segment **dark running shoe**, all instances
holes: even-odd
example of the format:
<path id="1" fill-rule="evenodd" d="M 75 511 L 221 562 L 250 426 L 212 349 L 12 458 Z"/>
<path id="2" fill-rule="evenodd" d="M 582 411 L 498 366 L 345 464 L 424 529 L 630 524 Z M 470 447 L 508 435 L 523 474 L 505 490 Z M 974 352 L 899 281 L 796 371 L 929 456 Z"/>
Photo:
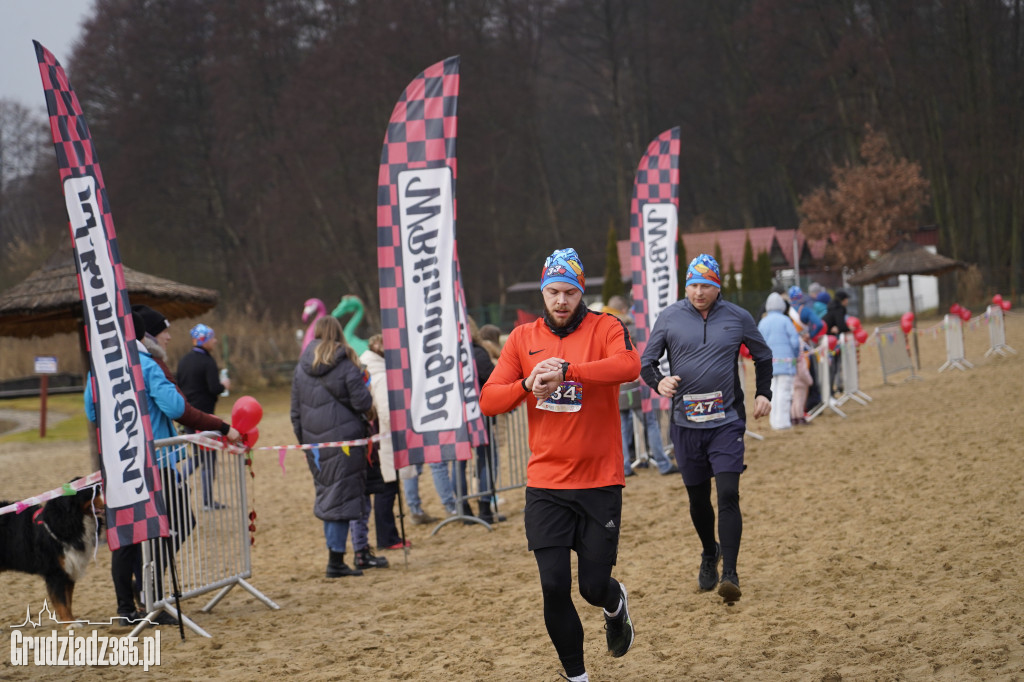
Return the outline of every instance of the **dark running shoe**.
<path id="1" fill-rule="evenodd" d="M 741 593 L 738 576 L 734 570 L 729 572 L 723 572 L 720 584 L 719 583 L 718 594 L 722 597 L 724 601 L 729 603 L 737 601 L 741 597 Z"/>
<path id="2" fill-rule="evenodd" d="M 605 616 L 606 621 L 605 626 L 608 649 L 612 656 L 617 658 L 625 655 L 630 649 L 634 641 L 634 630 L 628 610 L 628 599 L 625 587 L 619 582 L 621 594 L 621 609 L 618 616 L 614 617 Z"/>
<path id="3" fill-rule="evenodd" d="M 703 591 L 712 591 L 719 583 L 718 565 L 722 557 L 720 545 L 717 542 L 714 556 L 709 556 L 702 553 L 698 579 L 699 588 Z"/>
<path id="4" fill-rule="evenodd" d="M 355 565 L 356 569 L 382 568 L 388 568 L 389 564 L 388 559 L 384 557 L 376 557 L 369 548 L 367 548 L 355 552 Z"/>

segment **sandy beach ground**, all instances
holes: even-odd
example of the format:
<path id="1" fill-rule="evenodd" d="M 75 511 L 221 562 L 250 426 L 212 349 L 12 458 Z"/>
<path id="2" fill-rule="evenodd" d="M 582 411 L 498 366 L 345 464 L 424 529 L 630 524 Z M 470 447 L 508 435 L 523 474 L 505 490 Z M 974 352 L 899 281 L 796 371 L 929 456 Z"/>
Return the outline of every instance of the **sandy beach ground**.
<path id="1" fill-rule="evenodd" d="M 575 597 L 585 627 L 587 664 L 592 680 L 1024 680 L 1024 469 L 1024 314 L 1007 317 L 1007 342 L 1023 354 L 987 357 L 988 328 L 980 322 L 965 333 L 969 370 L 936 371 L 946 358 L 942 333 L 922 333 L 920 380 L 906 381 L 906 371 L 883 383 L 876 346 L 861 348 L 861 389 L 873 399 L 867 406 L 846 403 L 846 420 L 827 412 L 808 426 L 772 433 L 765 418 L 748 426 L 766 438 L 747 441 L 747 469 L 741 484 L 744 530 L 739 565 L 744 597 L 732 606 L 696 588 L 700 546 L 690 523 L 681 479 L 642 469 L 625 487 L 620 557 L 614 575 L 628 587 L 637 640 L 631 653 L 617 660 L 606 654 L 601 612 Z M 251 583 L 282 607 L 275 612 L 236 587 L 211 613 L 201 613 L 202 597 L 184 602 L 182 608 L 214 637 L 210 639 L 161 627 L 161 664 L 147 673 L 126 667 L 82 668 L 13 667 L 9 660 L 11 629 L 46 597 L 41 578 L 9 573 L 0 576 L 0 622 L 4 630 L 0 678 L 18 680 L 212 679 L 234 681 L 259 679 L 468 680 L 552 680 L 561 668 L 544 628 L 535 562 L 526 547 L 522 523 L 523 489 L 505 491 L 503 511 L 510 519 L 489 532 L 481 526 L 448 525 L 431 537 L 432 527 L 406 526 L 413 545 L 406 562 L 401 552 L 385 552 L 393 566 L 358 578 L 325 579 L 326 552 L 320 523 L 312 516 L 313 486 L 301 452 L 289 452 L 283 476 L 276 451 L 257 450 L 250 490 L 258 517 Z M 40 445 L 0 444 L 0 498 L 15 500 L 41 492 L 88 470 L 88 449 L 84 441 Z M 101 546 L 95 563 L 76 589 L 75 616 L 99 620 L 115 615 L 107 550 Z M 255 395 L 265 406 L 259 445 L 292 444 L 285 391 Z M 442 511 L 427 474 L 421 484 L 428 511 Z M 101 628 L 102 634 L 126 634 L 125 628 Z M 940 320 L 920 322 L 926 331 Z"/>

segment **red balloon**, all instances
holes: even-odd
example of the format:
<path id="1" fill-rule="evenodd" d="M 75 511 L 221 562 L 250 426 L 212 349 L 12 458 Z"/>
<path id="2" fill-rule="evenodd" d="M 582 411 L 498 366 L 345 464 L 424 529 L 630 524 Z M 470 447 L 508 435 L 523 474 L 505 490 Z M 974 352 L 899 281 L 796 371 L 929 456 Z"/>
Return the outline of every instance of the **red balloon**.
<path id="1" fill-rule="evenodd" d="M 241 442 L 248 447 L 253 447 L 259 439 L 259 431 L 258 427 L 253 427 L 251 430 L 243 434 L 242 437 Z"/>
<path id="2" fill-rule="evenodd" d="M 862 324 L 860 319 L 855 316 L 847 316 L 846 321 L 848 326 L 851 330 L 855 331 L 862 328 Z"/>
<path id="3" fill-rule="evenodd" d="M 900 323 L 902 331 L 908 334 L 912 331 L 913 327 L 913 321 L 907 318 L 902 318 Z"/>
<path id="4" fill-rule="evenodd" d="M 999 303 L 1003 311 L 1009 311 L 1012 306 L 1010 299 L 1004 299 Z"/>
<path id="5" fill-rule="evenodd" d="M 854 333 L 854 337 L 858 344 L 862 344 L 866 342 L 869 336 L 866 330 L 862 328 L 858 328 Z"/>
<path id="6" fill-rule="evenodd" d="M 835 350 L 838 343 L 838 338 L 834 335 L 827 335 L 829 350 Z"/>
<path id="7" fill-rule="evenodd" d="M 247 433 L 257 426 L 263 416 L 263 411 L 260 403 L 250 396 L 242 396 L 235 402 L 231 412 L 231 423 L 234 428 L 241 433 Z"/>
<path id="8" fill-rule="evenodd" d="M 992 303 L 995 305 L 1001 305 L 1003 298 L 1001 294 L 996 293 L 992 298 Z"/>
<path id="9" fill-rule="evenodd" d="M 901 316 L 901 320 L 905 320 L 904 319 L 908 320 L 912 322 L 915 320 L 915 316 L 913 312 L 911 311 L 907 311 Z"/>
<path id="10" fill-rule="evenodd" d="M 960 315 L 961 306 L 957 303 L 953 303 L 950 307 L 949 312 L 953 315 Z"/>
<path id="11" fill-rule="evenodd" d="M 960 318 L 965 322 L 970 320 L 972 315 L 971 311 L 967 308 L 962 308 L 959 314 Z"/>

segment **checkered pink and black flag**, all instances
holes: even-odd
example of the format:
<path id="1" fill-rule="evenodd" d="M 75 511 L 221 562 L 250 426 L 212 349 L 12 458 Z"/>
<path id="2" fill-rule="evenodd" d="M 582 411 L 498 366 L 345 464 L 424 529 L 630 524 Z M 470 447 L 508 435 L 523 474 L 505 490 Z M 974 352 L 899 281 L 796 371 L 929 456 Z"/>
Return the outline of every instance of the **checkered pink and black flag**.
<path id="1" fill-rule="evenodd" d="M 659 313 L 677 300 L 677 276 L 678 202 L 680 134 L 679 126 L 662 133 L 650 143 L 638 166 L 631 203 L 630 227 L 633 313 L 636 325 L 635 342 L 641 354 Z M 650 410 L 652 394 L 644 384 L 642 404 L 645 412 Z M 660 397 L 660 407 L 668 408 L 668 400 Z"/>
<path id="2" fill-rule="evenodd" d="M 418 463 L 469 459 L 484 427 L 478 404 L 475 370 L 464 335 L 468 333 L 455 236 L 457 105 L 459 86 L 459 57 L 451 57 L 424 70 L 405 88 L 394 109 L 385 135 L 378 181 L 378 254 L 382 330 L 391 413 L 392 439 L 397 467 Z"/>
<path id="3" fill-rule="evenodd" d="M 169 535 L 168 521 L 154 460 L 153 441 L 142 372 L 131 321 L 131 310 L 111 212 L 97 157 L 81 107 L 61 65 L 46 48 L 34 41 L 69 219 L 69 227 L 78 275 L 79 291 L 83 306 L 85 337 L 90 359 L 92 394 L 96 402 L 97 432 L 107 511 L 107 538 L 110 549 Z"/>

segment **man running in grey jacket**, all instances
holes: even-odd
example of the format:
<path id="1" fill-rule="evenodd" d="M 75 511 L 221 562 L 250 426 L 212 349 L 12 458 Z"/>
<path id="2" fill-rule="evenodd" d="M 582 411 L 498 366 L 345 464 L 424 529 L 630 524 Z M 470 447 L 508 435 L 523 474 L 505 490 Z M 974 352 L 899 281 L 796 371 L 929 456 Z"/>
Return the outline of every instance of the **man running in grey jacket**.
<path id="1" fill-rule="evenodd" d="M 742 529 L 738 487 L 744 464 L 745 409 L 737 362 L 740 345 L 745 343 L 755 362 L 755 386 L 754 419 L 770 414 L 772 355 L 749 312 L 720 298 L 721 281 L 719 265 L 712 256 L 701 254 L 689 264 L 686 276 L 686 298 L 669 306 L 659 315 L 641 359 L 641 377 L 654 390 L 673 401 L 671 433 L 677 463 L 688 492 L 690 515 L 703 547 L 698 582 L 700 589 L 708 592 L 718 586 L 718 594 L 727 602 L 737 601 L 741 594 L 736 567 Z M 718 525 L 719 544 L 715 538 L 715 512 L 711 502 L 711 477 L 716 479 L 719 514 Z M 659 358 L 667 351 L 671 376 L 660 373 Z M 722 576 L 719 582 L 718 563 L 722 560 Z"/>

